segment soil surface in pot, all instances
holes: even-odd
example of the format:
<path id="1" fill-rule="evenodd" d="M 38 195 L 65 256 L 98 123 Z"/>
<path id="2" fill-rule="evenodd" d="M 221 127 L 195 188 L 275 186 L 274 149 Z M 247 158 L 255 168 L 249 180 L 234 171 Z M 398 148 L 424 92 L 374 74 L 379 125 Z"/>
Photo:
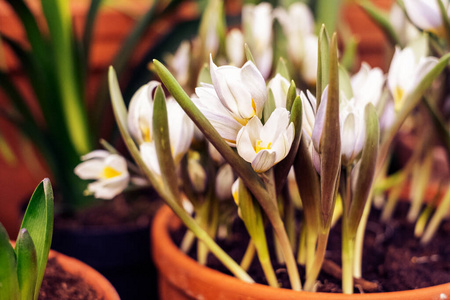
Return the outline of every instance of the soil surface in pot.
<path id="1" fill-rule="evenodd" d="M 432 286 L 450 282 L 450 244 L 448 240 L 450 233 L 450 221 L 443 222 L 434 239 L 426 246 L 421 245 L 419 239 L 414 237 L 414 225 L 407 222 L 406 217 L 409 206 L 405 203 L 399 203 L 394 218 L 389 224 L 380 223 L 380 211 L 373 210 L 370 216 L 365 236 L 363 260 L 363 276 L 369 285 L 370 289 L 363 292 L 385 292 L 407 290 Z M 326 272 L 322 270 L 319 279 L 318 292 L 341 292 L 341 282 L 335 271 L 340 271 L 341 251 L 341 227 L 339 221 L 330 234 L 326 256 Z M 242 259 L 248 243 L 249 238 L 244 226 L 239 219 L 233 225 L 233 231 L 227 240 L 219 240 L 221 247 L 238 262 Z M 285 266 L 278 263 L 274 260 L 274 251 L 273 246 L 269 245 L 272 258 L 272 262 L 280 284 L 284 288 L 290 288 L 289 282 Z M 249 270 L 249 275 L 258 283 L 267 284 L 259 263 L 255 257 Z M 216 258 L 209 254 L 207 266 L 227 274 L 230 274 Z M 184 227 L 172 233 L 172 238 L 179 246 L 186 230 Z M 189 254 L 192 258 L 196 259 L 196 248 L 195 243 Z M 355 294 L 363 291 L 361 284 L 355 283 Z M 305 278 L 304 267 L 298 266 L 303 280 Z M 267 237 L 270 244 L 273 239 L 271 233 L 267 231 Z"/>
<path id="2" fill-rule="evenodd" d="M 140 227 L 149 226 L 154 215 L 158 209 L 162 204 L 162 202 L 155 192 L 150 190 L 143 191 L 126 193 L 126 195 L 122 194 L 118 195 L 112 200 L 104 200 L 97 205 L 84 209 L 72 214 L 60 214 L 55 216 L 55 227 L 60 228 L 110 228 L 127 226 L 132 227 Z"/>
<path id="3" fill-rule="evenodd" d="M 59 264 L 56 258 L 50 258 L 48 261 L 44 276 L 39 295 L 39 300 L 95 300 L 100 299 L 97 295 L 96 291 L 79 276 L 65 271 Z"/>

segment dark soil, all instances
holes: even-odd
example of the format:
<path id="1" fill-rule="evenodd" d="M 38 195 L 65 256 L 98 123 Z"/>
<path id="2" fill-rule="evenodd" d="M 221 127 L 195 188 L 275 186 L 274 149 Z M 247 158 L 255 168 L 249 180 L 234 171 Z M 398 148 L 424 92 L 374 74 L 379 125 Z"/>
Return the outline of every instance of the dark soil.
<path id="1" fill-rule="evenodd" d="M 138 227 L 149 226 L 154 215 L 163 202 L 160 199 L 154 191 L 147 190 L 144 194 L 142 191 L 118 195 L 113 200 L 104 200 L 98 205 L 70 214 L 60 214 L 55 216 L 55 221 L 54 226 L 57 228 L 97 228 L 101 227 L 110 228 L 128 226 L 132 227 L 134 226 Z"/>
<path id="2" fill-rule="evenodd" d="M 53 258 L 48 260 L 47 266 L 45 272 L 39 295 L 39 300 L 91 300 L 104 299 L 98 297 L 96 291 L 79 276 L 66 272 L 59 264 L 56 258 Z"/>
<path id="3" fill-rule="evenodd" d="M 426 246 L 421 245 L 419 240 L 413 236 L 414 225 L 407 222 L 406 217 L 408 206 L 404 203 L 400 203 L 393 220 L 388 224 L 382 224 L 379 220 L 380 212 L 375 210 L 371 213 L 367 227 L 364 244 L 363 265 L 363 276 L 365 280 L 376 283 L 378 287 L 375 292 L 385 292 L 407 290 L 432 286 L 450 282 L 450 244 L 448 240 L 450 236 L 450 222 L 446 221 L 441 226 L 434 239 Z M 240 262 L 248 243 L 249 238 L 241 221 L 237 220 L 234 225 L 232 235 L 226 240 L 217 241 L 231 257 Z M 339 268 L 341 259 L 341 230 L 339 222 L 330 234 L 326 256 L 326 260 Z M 341 280 L 322 271 L 319 277 L 320 284 L 317 291 L 324 292 L 341 292 Z M 282 288 L 290 288 L 289 281 L 285 267 L 272 260 L 273 265 Z M 248 273 L 258 283 L 267 284 L 259 263 L 255 257 Z M 216 258 L 210 254 L 208 258 L 208 266 L 224 273 L 230 274 Z M 179 245 L 186 229 L 182 228 L 172 234 L 175 243 Z M 195 247 L 189 253 L 190 257 L 196 258 L 196 251 Z M 304 268 L 299 266 L 301 278 L 305 278 Z M 355 293 L 361 292 L 361 286 L 355 283 Z M 271 255 L 274 253 L 273 247 L 269 246 Z M 272 239 L 268 232 L 268 240 Z"/>

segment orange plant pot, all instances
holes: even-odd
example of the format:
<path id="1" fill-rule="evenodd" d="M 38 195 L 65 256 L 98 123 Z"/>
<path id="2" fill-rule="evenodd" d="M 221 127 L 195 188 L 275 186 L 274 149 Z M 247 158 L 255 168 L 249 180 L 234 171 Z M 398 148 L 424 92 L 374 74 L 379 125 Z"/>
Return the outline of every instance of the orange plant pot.
<path id="1" fill-rule="evenodd" d="M 201 265 L 178 249 L 170 237 L 170 233 L 181 226 L 181 222 L 168 207 L 164 205 L 155 217 L 152 230 L 153 259 L 159 272 L 159 291 L 161 300 L 185 300 L 192 299 L 215 300 L 222 300 L 244 299 L 248 300 L 299 299 L 306 300 L 329 299 L 342 300 L 355 299 L 372 300 L 379 299 L 383 300 L 438 299 L 446 299 L 450 294 L 450 283 L 427 288 L 397 292 L 349 295 L 325 293 L 297 292 L 286 289 L 278 289 L 259 284 L 249 284 L 227 275 Z"/>

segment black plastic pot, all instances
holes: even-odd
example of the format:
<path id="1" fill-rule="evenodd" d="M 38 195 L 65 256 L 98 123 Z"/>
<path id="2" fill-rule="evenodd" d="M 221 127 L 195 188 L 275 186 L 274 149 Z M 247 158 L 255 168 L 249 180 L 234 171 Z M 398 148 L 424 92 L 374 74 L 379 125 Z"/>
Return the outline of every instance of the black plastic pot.
<path id="1" fill-rule="evenodd" d="M 119 227 L 100 229 L 66 229 L 54 228 L 52 248 L 62 253 L 76 258 L 86 263 L 94 268 L 102 274 L 114 285 L 122 300 L 133 299 L 157 299 L 157 277 L 155 267 L 151 259 L 150 248 L 150 225 L 139 227 Z"/>

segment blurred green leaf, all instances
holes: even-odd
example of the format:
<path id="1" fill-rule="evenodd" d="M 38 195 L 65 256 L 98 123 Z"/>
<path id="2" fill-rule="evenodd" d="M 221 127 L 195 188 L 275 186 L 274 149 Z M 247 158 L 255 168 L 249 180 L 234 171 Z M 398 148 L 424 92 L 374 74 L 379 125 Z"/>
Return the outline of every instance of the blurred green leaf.
<path id="1" fill-rule="evenodd" d="M 291 80 L 291 76 L 289 75 L 289 71 L 287 66 L 286 61 L 283 57 L 280 57 L 277 64 L 276 68 L 276 72 L 285 78 L 289 81 Z"/>
<path id="2" fill-rule="evenodd" d="M 395 31 L 393 26 L 390 21 L 388 13 L 380 9 L 370 1 L 366 0 L 358 0 L 357 2 L 364 10 L 379 26 L 383 31 L 392 45 L 401 45 L 400 41 Z"/>
<path id="3" fill-rule="evenodd" d="M 34 192 L 30 200 L 22 222 L 21 229 L 26 228 L 28 231 L 35 246 L 37 258 L 37 273 L 35 295 L 36 300 L 38 297 L 39 291 L 43 278 L 51 243 L 53 231 L 53 221 L 54 213 L 53 192 L 49 179 L 44 179 L 38 186 Z"/>
<path id="4" fill-rule="evenodd" d="M 263 120 L 265 124 L 270 117 L 270 116 L 275 109 L 276 107 L 274 95 L 272 89 L 269 89 L 268 94 L 268 96 L 266 102 L 264 103 L 263 114 Z"/>
<path id="5" fill-rule="evenodd" d="M 336 0 L 332 1 L 326 0 L 316 0 L 316 24 L 324 24 L 327 29 L 331 32 L 334 32 L 337 24 L 341 4 L 341 0 Z"/>
<path id="6" fill-rule="evenodd" d="M 72 37 L 72 24 L 69 6 L 69 2 L 62 0 L 41 0 L 43 10 L 47 23 L 52 41 L 54 60 L 53 65 L 56 71 L 59 90 L 57 92 L 61 94 L 61 99 L 65 121 L 67 125 L 69 136 L 78 154 L 82 155 L 90 151 L 92 148 L 90 137 L 90 132 L 85 105 L 81 91 L 77 89 L 77 84 L 76 67 L 73 60 L 75 53 L 74 53 Z"/>
<path id="7" fill-rule="evenodd" d="M 20 229 L 20 231 L 16 241 L 15 251 L 17 259 L 17 274 L 19 286 L 21 294 L 21 299 L 23 300 L 38 299 L 34 296 L 39 294 L 39 290 L 35 293 L 36 288 L 39 288 L 36 286 L 37 274 L 37 255 L 35 247 L 32 239 L 26 228 Z"/>
<path id="8" fill-rule="evenodd" d="M 249 47 L 247 43 L 245 43 L 244 46 L 244 50 L 246 57 L 247 61 L 251 61 L 252 63 L 256 65 L 254 58 Z"/>
<path id="9" fill-rule="evenodd" d="M 19 295 L 19 287 L 17 275 L 16 257 L 15 256 L 14 250 L 11 245 L 9 239 L 8 234 L 2 224 L 0 223 L 0 284 L 0 299 L 9 300 L 17 300 L 17 296 Z"/>
<path id="10" fill-rule="evenodd" d="M 295 83 L 292 79 L 287 93 L 286 105 L 286 109 L 290 111 L 292 110 L 292 106 L 297 96 L 297 91 Z"/>
<path id="11" fill-rule="evenodd" d="M 340 63 L 346 70 L 350 72 L 354 69 L 356 61 L 358 46 L 359 42 L 358 41 L 354 36 L 350 36 L 345 42 L 345 48 L 343 53 L 341 57 Z"/>
<path id="12" fill-rule="evenodd" d="M 343 92 L 347 99 L 352 99 L 353 97 L 353 89 L 352 89 L 350 77 L 346 69 L 341 65 L 339 65 L 339 88 L 341 92 Z"/>

